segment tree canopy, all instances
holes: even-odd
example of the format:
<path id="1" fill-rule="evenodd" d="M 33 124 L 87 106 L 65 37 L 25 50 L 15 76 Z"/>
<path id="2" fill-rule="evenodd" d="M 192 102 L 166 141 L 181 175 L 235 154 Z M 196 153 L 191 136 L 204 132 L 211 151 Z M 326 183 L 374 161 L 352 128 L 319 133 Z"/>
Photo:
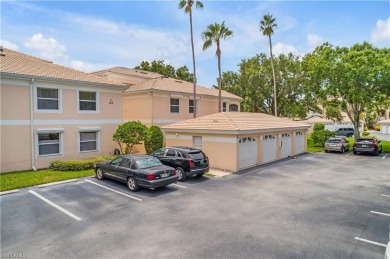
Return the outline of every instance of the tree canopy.
<path id="1" fill-rule="evenodd" d="M 189 70 L 186 66 L 182 66 L 176 69 L 173 66 L 162 60 L 158 60 L 158 61 L 155 60 L 151 62 L 146 61 L 142 61 L 139 65 L 134 67 L 134 69 L 138 69 L 142 70 L 147 71 L 158 73 L 162 75 L 190 82 L 194 81 L 193 80 L 193 74 L 189 72 Z"/>
<path id="2" fill-rule="evenodd" d="M 336 47 L 326 43 L 316 48 L 312 53 L 305 56 L 303 61 L 303 65 L 305 72 L 306 82 L 311 86 L 313 90 L 319 98 L 326 102 L 331 103 L 340 110 L 345 111 L 353 124 L 355 129 L 355 138 L 359 137 L 359 127 L 363 112 L 372 104 L 376 102 L 388 102 L 390 94 L 390 51 L 388 48 L 380 49 L 374 47 L 370 44 L 366 42 L 360 44 L 356 44 L 350 47 Z"/>

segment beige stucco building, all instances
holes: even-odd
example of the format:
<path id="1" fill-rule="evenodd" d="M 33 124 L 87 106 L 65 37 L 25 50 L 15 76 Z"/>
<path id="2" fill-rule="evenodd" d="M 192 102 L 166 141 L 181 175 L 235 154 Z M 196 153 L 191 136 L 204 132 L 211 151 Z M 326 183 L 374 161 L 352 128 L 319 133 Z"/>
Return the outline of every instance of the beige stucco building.
<path id="1" fill-rule="evenodd" d="M 306 152 L 307 150 L 306 134 L 310 125 L 300 122 L 296 122 L 289 119 L 281 118 L 270 115 L 257 113 L 223 112 L 184 121 L 161 127 L 165 134 L 165 140 L 166 146 L 187 146 L 201 149 L 209 156 L 210 167 L 235 172 L 247 168 L 271 162 Z"/>
<path id="2" fill-rule="evenodd" d="M 1 154 L 0 158 L 1 172 L 21 170 L 27 170 L 33 168 L 45 168 L 49 166 L 49 161 L 56 159 L 81 159 L 113 153 L 117 145 L 112 140 L 112 136 L 118 125 L 122 123 L 122 92 L 129 86 L 111 80 L 54 64 L 52 62 L 7 49 L 3 49 L 0 53 L 1 69 L 1 82 L 0 89 L 1 101 L 0 110 L 1 118 L 0 131 L 1 137 L 0 148 Z"/>
<path id="3" fill-rule="evenodd" d="M 154 125 L 161 126 L 193 118 L 194 107 L 193 94 L 193 83 L 166 77 L 156 73 L 145 71 L 121 67 L 114 67 L 92 73 L 122 83 L 126 84 L 130 87 L 124 92 L 123 103 L 123 121 L 140 121 L 148 126 Z M 218 112 L 218 90 L 204 87 L 198 85 L 196 89 L 196 110 L 197 116 L 203 116 Z M 240 111 L 240 104 L 242 98 L 222 90 L 222 111 Z"/>

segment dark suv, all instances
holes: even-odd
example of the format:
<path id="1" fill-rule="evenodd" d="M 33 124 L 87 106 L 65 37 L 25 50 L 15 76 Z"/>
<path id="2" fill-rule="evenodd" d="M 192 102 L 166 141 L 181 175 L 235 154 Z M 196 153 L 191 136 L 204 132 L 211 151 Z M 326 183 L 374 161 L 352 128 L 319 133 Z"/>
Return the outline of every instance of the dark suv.
<path id="1" fill-rule="evenodd" d="M 341 136 L 352 137 L 354 134 L 354 129 L 352 128 L 340 128 L 335 131 L 335 136 Z"/>
<path id="2" fill-rule="evenodd" d="M 205 173 L 209 171 L 209 163 L 208 158 L 204 152 L 199 149 L 188 147 L 176 146 L 178 147 L 168 147 L 162 148 L 154 152 L 152 155 L 159 159 L 163 164 L 172 167 L 176 169 L 177 175 L 179 181 L 184 181 L 187 177 L 192 176 L 201 176 Z"/>

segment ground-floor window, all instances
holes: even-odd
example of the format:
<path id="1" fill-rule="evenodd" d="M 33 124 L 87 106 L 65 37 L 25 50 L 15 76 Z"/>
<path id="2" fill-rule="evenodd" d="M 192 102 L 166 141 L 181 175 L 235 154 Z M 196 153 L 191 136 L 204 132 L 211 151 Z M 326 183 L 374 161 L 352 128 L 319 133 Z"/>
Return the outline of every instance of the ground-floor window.
<path id="1" fill-rule="evenodd" d="M 80 143 L 79 144 L 80 148 L 79 149 L 80 152 L 97 151 L 98 149 L 98 137 L 99 133 L 97 131 L 95 132 L 79 132 Z"/>
<path id="2" fill-rule="evenodd" d="M 61 133 L 38 133 L 38 156 L 56 155 L 60 155 L 61 153 Z"/>

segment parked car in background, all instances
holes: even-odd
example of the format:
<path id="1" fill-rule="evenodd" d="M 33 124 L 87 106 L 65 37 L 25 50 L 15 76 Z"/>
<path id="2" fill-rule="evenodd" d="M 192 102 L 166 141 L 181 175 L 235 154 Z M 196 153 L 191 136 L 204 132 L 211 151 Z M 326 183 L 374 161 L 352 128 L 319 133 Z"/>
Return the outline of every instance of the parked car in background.
<path id="1" fill-rule="evenodd" d="M 348 150 L 350 150 L 350 146 L 348 141 L 344 138 L 330 137 L 325 143 L 325 152 L 333 151 L 337 151 L 343 153 Z"/>
<path id="2" fill-rule="evenodd" d="M 155 157 L 147 155 L 135 155 L 131 154 L 118 157 L 108 162 L 102 162 L 95 164 L 95 171 L 97 179 L 102 180 L 107 177 L 118 181 L 127 183 L 128 188 L 132 191 L 138 191 L 140 187 L 153 188 L 162 187 L 177 182 L 178 178 L 176 174 L 176 170 L 174 168 L 164 165 Z"/>
<path id="3" fill-rule="evenodd" d="M 376 155 L 377 155 L 382 152 L 382 146 L 381 141 L 376 139 L 377 138 L 360 138 L 355 141 L 353 149 L 353 153 L 356 155 L 360 153 L 370 153 Z"/>
<path id="4" fill-rule="evenodd" d="M 157 158 L 165 165 L 175 168 L 177 173 L 178 179 L 180 181 L 184 181 L 187 177 L 194 176 L 201 176 L 205 173 L 209 171 L 209 163 L 208 158 L 202 150 L 194 148 L 188 147 L 179 146 L 175 147 L 170 147 L 162 148 L 154 152 L 152 155 Z"/>
<path id="5" fill-rule="evenodd" d="M 335 131 L 335 136 L 341 136 L 352 137 L 354 134 L 354 129 L 349 127 L 350 128 L 340 128 Z"/>

